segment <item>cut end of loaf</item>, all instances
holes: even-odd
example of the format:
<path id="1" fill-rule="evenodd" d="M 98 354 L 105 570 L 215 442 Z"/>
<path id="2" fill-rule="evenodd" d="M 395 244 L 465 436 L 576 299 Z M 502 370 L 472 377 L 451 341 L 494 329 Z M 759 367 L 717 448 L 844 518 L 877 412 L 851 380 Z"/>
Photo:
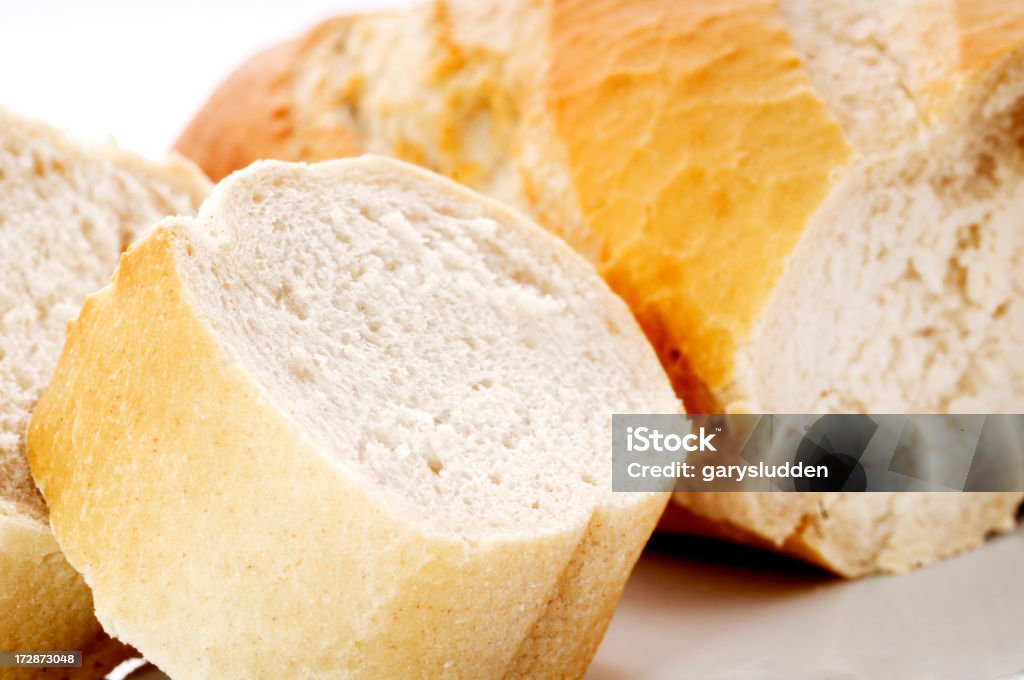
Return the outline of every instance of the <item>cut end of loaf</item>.
<path id="1" fill-rule="evenodd" d="M 224 344 L 311 439 L 342 466 L 376 486 L 433 528 L 471 538 L 499 531 L 527 532 L 575 521 L 610 490 L 611 465 L 607 458 L 612 413 L 678 409 L 669 387 L 625 306 L 604 287 L 589 266 L 555 239 L 494 202 L 398 162 L 368 157 L 308 166 L 263 162 L 228 178 L 179 241 L 178 256 L 200 310 Z"/>
<path id="2" fill-rule="evenodd" d="M 751 345 L 755 395 L 764 407 L 781 412 L 1020 412 L 1024 405 L 1024 205 L 1024 55 L 1019 55 L 988 76 L 951 121 L 881 157 L 868 158 L 855 166 L 819 212 L 792 258 L 764 318 L 761 337 Z"/>

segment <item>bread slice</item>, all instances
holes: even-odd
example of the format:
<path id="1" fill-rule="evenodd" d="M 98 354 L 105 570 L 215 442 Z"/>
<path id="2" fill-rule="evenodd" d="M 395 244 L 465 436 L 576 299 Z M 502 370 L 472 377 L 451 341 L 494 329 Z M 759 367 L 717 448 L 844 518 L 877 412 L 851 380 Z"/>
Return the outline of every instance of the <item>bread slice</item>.
<path id="1" fill-rule="evenodd" d="M 668 500 L 668 494 L 611 493 L 611 413 L 681 411 L 653 351 L 624 305 L 581 258 L 553 236 L 497 203 L 406 163 L 368 157 L 309 166 L 264 162 L 232 175 L 215 188 L 196 219 L 170 218 L 125 253 L 111 286 L 88 298 L 30 427 L 29 456 L 60 545 L 91 585 L 103 626 L 175 678 L 260 677 L 579 677 L 594 652 L 633 564 Z"/>
<path id="2" fill-rule="evenodd" d="M 84 296 L 106 283 L 122 251 L 135 235 L 170 213 L 192 214 L 208 189 L 208 182 L 193 165 L 180 158 L 154 164 L 112 146 L 84 146 L 45 125 L 0 109 L 0 318 L 0 612 L 0 651 L 86 650 L 84 676 L 95 677 L 98 670 L 91 662 L 99 660 L 104 668 L 117 661 L 118 650 L 103 642 L 101 629 L 93 616 L 91 596 L 82 578 L 66 563 L 49 529 L 46 508 L 31 479 L 25 453 L 25 439 L 30 413 L 56 365 L 68 322 L 77 312 Z M 3 677 L 30 677 L 37 672 L 7 670 Z"/>
<path id="3" fill-rule="evenodd" d="M 1024 189 L 1024 4 L 994 0 L 824 0 L 481 2 L 450 0 L 429 3 L 410 11 L 334 20 L 250 62 L 226 81 L 181 137 L 177 147 L 216 176 L 257 157 L 319 158 L 370 151 L 414 160 L 524 209 L 587 256 L 634 311 L 691 412 L 1021 412 L 1024 408 Z M 688 494 L 675 497 L 687 510 L 688 524 L 804 556 L 846 576 L 909 569 L 978 545 L 987 534 L 1012 528 L 1021 495 L 746 497 Z M 225 137 L 225 129 L 259 120 L 274 122 L 244 137 Z"/>

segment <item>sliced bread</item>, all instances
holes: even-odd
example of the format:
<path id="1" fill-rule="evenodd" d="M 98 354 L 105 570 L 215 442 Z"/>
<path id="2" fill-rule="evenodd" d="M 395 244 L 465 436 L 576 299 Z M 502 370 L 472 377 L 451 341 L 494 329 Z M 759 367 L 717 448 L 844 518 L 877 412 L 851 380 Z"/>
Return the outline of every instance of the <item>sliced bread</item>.
<path id="1" fill-rule="evenodd" d="M 668 500 L 668 494 L 611 493 L 611 413 L 677 411 L 681 408 L 653 351 L 625 306 L 587 264 L 558 239 L 498 203 L 408 164 L 368 157 L 310 165 L 263 162 L 225 178 L 193 218 L 169 218 L 125 253 L 111 285 L 87 299 L 29 430 L 29 456 L 61 547 L 89 581 L 102 624 L 174 678 L 580 677 L 594 652 L 633 564 Z"/>

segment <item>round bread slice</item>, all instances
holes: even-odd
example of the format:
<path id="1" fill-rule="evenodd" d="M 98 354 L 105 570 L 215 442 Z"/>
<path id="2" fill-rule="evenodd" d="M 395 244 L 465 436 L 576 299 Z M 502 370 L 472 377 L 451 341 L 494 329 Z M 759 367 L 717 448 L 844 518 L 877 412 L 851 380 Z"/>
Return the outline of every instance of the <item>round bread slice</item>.
<path id="1" fill-rule="evenodd" d="M 435 175 L 395 161 L 367 157 L 309 165 L 262 162 L 229 177 L 215 189 L 196 219 L 169 218 L 125 254 L 111 285 L 87 300 L 29 430 L 29 455 L 59 542 L 93 589 L 98 618 L 174 678 L 265 677 L 578 677 L 593 655 L 629 572 L 666 503 L 667 495 L 611 492 L 610 430 L 612 412 L 679 412 L 678 402 L 655 355 L 626 308 L 587 264 L 559 240 L 503 206 Z"/>

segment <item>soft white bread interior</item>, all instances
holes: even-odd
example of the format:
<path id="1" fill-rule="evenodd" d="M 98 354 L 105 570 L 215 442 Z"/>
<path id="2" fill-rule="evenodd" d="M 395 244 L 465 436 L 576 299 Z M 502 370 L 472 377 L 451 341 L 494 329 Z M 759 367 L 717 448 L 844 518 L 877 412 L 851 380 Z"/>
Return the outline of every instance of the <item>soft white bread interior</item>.
<path id="1" fill-rule="evenodd" d="M 679 412 L 680 405 L 655 355 L 626 307 L 583 259 L 547 232 L 502 206 L 438 176 L 396 161 L 369 157 L 310 165 L 263 162 L 232 175 L 215 188 L 196 219 L 170 218 L 126 251 L 111 285 L 87 299 L 29 429 L 29 456 L 61 547 L 93 588 L 98 618 L 174 678 L 269 677 L 579 677 L 594 652 L 633 564 L 666 503 L 669 494 L 611 493 L 610 435 L 612 412 Z"/>
<path id="2" fill-rule="evenodd" d="M 1022 412 L 1024 406 L 1024 5 L 1014 0 L 693 0 L 543 1 L 491 2 L 438 0 L 409 11 L 334 20 L 252 61 L 227 80 L 186 130 L 177 147 L 216 176 L 256 157 L 321 158 L 370 150 L 419 162 L 526 210 L 586 255 L 634 311 L 691 412 Z M 799 554 L 845 575 L 909 569 L 978 545 L 988 534 L 1012 528 L 1021 495 L 807 497 L 768 498 L 681 494 L 675 498 L 704 529 Z M 224 133 L 251 124 L 244 137 Z"/>
<path id="3" fill-rule="evenodd" d="M 182 159 L 153 164 L 110 145 L 89 147 L 76 142 L 49 127 L 0 109 L 0 308 L 0 613 L 0 650 L 72 650 L 88 648 L 102 631 L 93 617 L 90 593 L 79 575 L 65 562 L 49 529 L 46 508 L 31 479 L 25 455 L 25 439 L 30 413 L 56 364 L 65 336 L 66 327 L 85 297 L 107 281 L 123 249 L 141 231 L 169 214 L 193 214 L 209 186 L 197 169 Z"/>

